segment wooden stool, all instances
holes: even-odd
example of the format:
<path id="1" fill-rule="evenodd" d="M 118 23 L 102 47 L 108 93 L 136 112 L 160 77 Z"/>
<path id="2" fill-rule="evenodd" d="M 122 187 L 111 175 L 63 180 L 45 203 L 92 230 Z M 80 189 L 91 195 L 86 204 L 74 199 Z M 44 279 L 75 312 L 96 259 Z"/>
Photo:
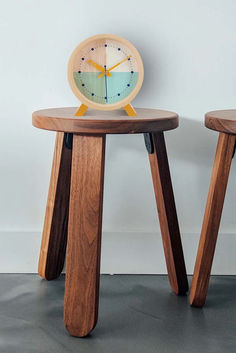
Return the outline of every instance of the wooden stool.
<path id="1" fill-rule="evenodd" d="M 192 283 L 190 297 L 190 304 L 194 306 L 201 307 L 205 304 L 206 297 L 209 283 L 210 275 L 219 227 L 230 168 L 235 149 L 236 127 L 236 110 L 223 110 L 210 112 L 205 115 L 205 126 L 210 129 L 218 131 L 219 135 L 214 164 L 211 179 L 206 207 L 198 250 Z"/>
<path id="2" fill-rule="evenodd" d="M 66 252 L 66 272 L 64 318 L 66 328 L 71 335 L 82 337 L 87 335 L 96 325 L 98 313 L 101 238 L 102 224 L 103 190 L 105 154 L 105 142 L 106 134 L 118 134 L 145 133 L 145 141 L 148 150 L 163 241 L 168 274 L 171 287 L 176 294 L 184 294 L 188 289 L 188 285 L 176 211 L 170 175 L 163 131 L 178 128 L 178 116 L 173 112 L 149 109 L 136 109 L 138 117 L 128 117 L 123 110 L 119 111 L 105 112 L 90 110 L 84 117 L 75 117 L 76 108 L 60 108 L 41 110 L 33 113 L 33 125 L 38 128 L 57 131 L 56 141 L 51 176 L 39 262 L 39 273 L 44 279 L 51 280 L 57 278 L 60 274 L 63 268 Z"/>

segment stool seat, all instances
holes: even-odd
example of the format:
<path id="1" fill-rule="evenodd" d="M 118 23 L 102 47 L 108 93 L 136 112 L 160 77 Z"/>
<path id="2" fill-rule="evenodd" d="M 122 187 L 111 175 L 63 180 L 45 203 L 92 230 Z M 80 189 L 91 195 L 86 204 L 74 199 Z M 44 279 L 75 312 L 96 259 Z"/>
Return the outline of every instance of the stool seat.
<path id="1" fill-rule="evenodd" d="M 138 116 L 128 116 L 124 110 L 106 111 L 88 110 L 84 116 L 79 117 L 74 115 L 78 108 L 74 107 L 67 107 L 65 108 L 56 108 L 40 110 L 33 113 L 32 122 L 35 127 L 48 130 L 58 131 L 71 133 L 100 134 L 121 134 L 140 133 L 164 131 L 174 129 L 178 127 L 178 115 L 173 112 L 154 109 L 135 108 Z"/>
<path id="2" fill-rule="evenodd" d="M 236 109 L 233 109 L 229 110 L 223 110 L 213 111 L 206 113 L 205 118 L 205 126 L 210 129 L 230 134 L 236 134 Z"/>

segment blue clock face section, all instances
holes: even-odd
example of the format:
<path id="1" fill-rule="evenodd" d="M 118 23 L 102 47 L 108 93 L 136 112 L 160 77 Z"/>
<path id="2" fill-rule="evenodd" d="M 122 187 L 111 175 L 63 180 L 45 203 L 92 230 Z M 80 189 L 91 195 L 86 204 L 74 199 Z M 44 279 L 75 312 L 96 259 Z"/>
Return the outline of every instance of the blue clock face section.
<path id="1" fill-rule="evenodd" d="M 137 84 L 139 75 L 137 61 L 130 51 L 130 49 L 125 47 L 124 45 L 114 40 L 107 40 L 102 39 L 95 42 L 83 49 L 76 59 L 73 75 L 76 86 L 85 97 L 94 102 L 101 104 L 112 104 L 120 101 L 129 96 Z"/>
<path id="2" fill-rule="evenodd" d="M 74 79 L 78 88 L 84 96 L 93 101 L 102 104 L 110 104 L 115 103 L 127 97 L 133 90 L 137 83 L 138 77 L 138 72 L 134 72 L 133 74 L 126 72 L 114 72 L 109 78 L 105 75 L 100 79 L 100 83 L 96 82 L 98 74 L 96 73 L 83 72 L 79 73 L 74 71 Z"/>

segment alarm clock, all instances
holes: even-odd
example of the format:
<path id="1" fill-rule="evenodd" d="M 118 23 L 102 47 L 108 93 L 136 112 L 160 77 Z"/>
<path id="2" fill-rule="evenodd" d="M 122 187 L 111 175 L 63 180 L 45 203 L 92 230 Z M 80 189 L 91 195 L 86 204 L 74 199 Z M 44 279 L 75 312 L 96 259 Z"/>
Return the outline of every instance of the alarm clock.
<path id="1" fill-rule="evenodd" d="M 80 116 L 84 115 L 88 107 L 100 110 L 113 110 L 123 107 L 129 116 L 135 116 L 136 112 L 130 103 L 138 93 L 142 85 L 144 74 L 142 59 L 137 49 L 127 40 L 118 36 L 110 34 L 100 34 L 91 37 L 85 40 L 78 45 L 73 52 L 70 58 L 68 66 L 68 77 L 69 83 L 73 92 L 79 99 L 82 103 L 75 115 Z"/>

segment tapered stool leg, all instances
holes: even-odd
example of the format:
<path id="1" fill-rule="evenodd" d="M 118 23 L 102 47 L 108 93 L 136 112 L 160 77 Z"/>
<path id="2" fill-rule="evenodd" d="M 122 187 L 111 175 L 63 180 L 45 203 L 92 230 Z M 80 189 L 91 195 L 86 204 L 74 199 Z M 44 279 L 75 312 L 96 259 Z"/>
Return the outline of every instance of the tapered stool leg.
<path id="1" fill-rule="evenodd" d="M 169 280 L 171 287 L 176 294 L 185 294 L 188 290 L 188 284 L 184 259 L 180 235 L 178 222 L 174 198 L 168 161 L 163 131 L 158 133 L 152 133 L 153 153 L 149 153 L 149 157 L 155 194 L 160 224 L 168 274 Z"/>
<path id="2" fill-rule="evenodd" d="M 100 266 L 101 239 L 102 221 L 103 195 L 104 170 L 105 154 L 105 136 L 86 136 L 74 135 L 73 140 L 72 165 L 70 203 L 68 234 L 68 242 L 66 260 L 66 284 L 65 293 L 64 316 L 65 325 L 69 333 L 74 336 L 82 337 L 87 335 L 95 326 L 97 321 L 99 292 Z"/>
<path id="3" fill-rule="evenodd" d="M 219 136 L 213 169 L 211 179 L 208 196 L 205 212 L 198 251 L 195 266 L 190 295 L 190 304 L 194 306 L 201 307 L 205 304 L 206 297 L 209 283 L 210 275 L 216 244 L 220 222 L 226 190 L 228 179 L 235 143 L 235 136 L 223 133 L 220 133 Z"/>
<path id="4" fill-rule="evenodd" d="M 56 138 L 52 168 L 46 210 L 41 246 L 38 268 L 39 275 L 48 280 L 56 279 L 60 274 L 64 265 L 67 236 L 68 214 L 69 200 L 71 164 L 71 150 L 65 147 L 65 134 L 62 132 L 58 132 Z"/>

